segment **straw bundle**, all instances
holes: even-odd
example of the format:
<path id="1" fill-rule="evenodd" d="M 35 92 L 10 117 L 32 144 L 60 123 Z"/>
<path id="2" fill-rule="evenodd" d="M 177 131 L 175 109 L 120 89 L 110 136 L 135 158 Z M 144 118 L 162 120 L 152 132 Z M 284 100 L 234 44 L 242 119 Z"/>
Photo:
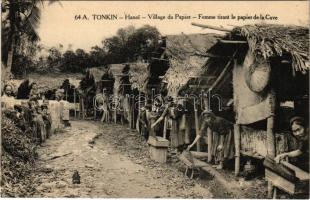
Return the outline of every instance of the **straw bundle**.
<path id="1" fill-rule="evenodd" d="M 266 24 L 262 24 L 258 25 L 248 25 L 241 27 L 235 28 L 232 32 L 233 35 L 240 35 L 246 37 L 250 49 L 256 57 L 261 56 L 266 59 L 272 57 L 277 56 L 281 56 L 285 54 L 290 54 L 292 61 L 292 66 L 295 71 L 299 71 L 303 73 L 306 73 L 310 66 L 309 59 L 309 29 L 305 27 L 295 26 L 274 25 Z"/>

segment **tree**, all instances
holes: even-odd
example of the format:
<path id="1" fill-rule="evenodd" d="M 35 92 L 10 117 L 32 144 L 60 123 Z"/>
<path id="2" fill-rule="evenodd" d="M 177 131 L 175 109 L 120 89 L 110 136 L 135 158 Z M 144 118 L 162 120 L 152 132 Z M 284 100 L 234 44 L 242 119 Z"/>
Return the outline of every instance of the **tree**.
<path id="1" fill-rule="evenodd" d="M 145 25 L 135 31 L 128 39 L 127 46 L 127 48 L 131 50 L 130 53 L 129 57 L 131 61 L 136 60 L 140 57 L 145 60 L 150 60 L 152 54 L 158 46 L 160 37 L 160 34 L 156 27 L 154 27 L 149 25 Z"/>
<path id="2" fill-rule="evenodd" d="M 75 52 L 76 57 L 75 60 L 75 68 L 70 72 L 85 72 L 85 70 L 89 67 L 90 63 L 89 54 L 87 53 L 82 49 L 77 49 Z"/>
<path id="3" fill-rule="evenodd" d="M 106 63 L 110 64 L 113 63 L 117 63 L 132 62 L 141 59 L 145 60 L 149 60 L 153 51 L 158 47 L 158 42 L 160 38 L 160 34 L 156 27 L 145 25 L 140 28 L 136 30 L 133 26 L 125 27 L 127 28 L 122 28 L 118 30 L 116 35 L 112 37 L 108 38 L 103 41 L 104 48 L 107 53 L 106 59 Z"/>
<path id="4" fill-rule="evenodd" d="M 106 64 L 106 60 L 107 52 L 102 48 L 101 48 L 97 45 L 93 47 L 92 47 L 90 52 L 89 55 L 90 63 L 91 61 L 90 66 L 94 67 L 101 66 L 102 66 Z"/>
<path id="5" fill-rule="evenodd" d="M 52 67 L 53 69 L 58 71 L 61 70 L 62 60 L 62 55 L 60 49 L 59 49 L 55 47 L 51 47 L 48 51 L 49 55 L 47 57 L 47 66 Z"/>
<path id="6" fill-rule="evenodd" d="M 71 50 L 67 50 L 63 55 L 63 60 L 62 64 L 61 71 L 73 71 L 75 67 L 75 61 L 76 57 L 75 53 Z"/>
<path id="7" fill-rule="evenodd" d="M 13 57 L 16 52 L 18 46 L 19 48 L 23 38 L 27 42 L 33 43 L 39 40 L 39 37 L 36 31 L 37 26 L 38 28 L 41 13 L 39 7 L 40 4 L 43 5 L 43 0 L 4 0 L 1 5 L 2 13 L 2 55 L 2 59 L 6 64 L 6 71 L 11 72 L 13 61 Z M 51 3 L 56 1 L 50 1 Z"/>

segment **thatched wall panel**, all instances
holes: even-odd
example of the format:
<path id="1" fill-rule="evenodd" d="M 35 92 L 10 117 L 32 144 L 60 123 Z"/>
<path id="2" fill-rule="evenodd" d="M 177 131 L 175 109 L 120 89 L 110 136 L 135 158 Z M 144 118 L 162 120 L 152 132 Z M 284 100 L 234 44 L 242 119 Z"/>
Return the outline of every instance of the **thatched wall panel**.
<path id="1" fill-rule="evenodd" d="M 241 151 L 254 153 L 258 153 L 260 155 L 265 157 L 267 154 L 267 143 L 266 139 L 267 135 L 266 131 L 262 130 L 253 129 L 247 126 L 241 126 Z M 276 153 L 277 155 L 281 153 L 289 151 L 288 150 L 288 142 L 287 137 L 283 134 L 276 134 Z"/>

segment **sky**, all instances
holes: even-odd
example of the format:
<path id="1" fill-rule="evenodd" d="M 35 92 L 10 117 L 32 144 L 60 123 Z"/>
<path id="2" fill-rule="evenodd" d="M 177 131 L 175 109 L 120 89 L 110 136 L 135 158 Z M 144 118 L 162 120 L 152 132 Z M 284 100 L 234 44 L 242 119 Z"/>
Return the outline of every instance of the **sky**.
<path id="1" fill-rule="evenodd" d="M 204 29 L 191 25 L 192 22 L 216 26 L 220 26 L 231 29 L 235 26 L 262 22 L 261 20 L 236 20 L 238 16 L 252 16 L 257 15 L 277 17 L 277 20 L 262 20 L 266 23 L 270 23 L 300 25 L 305 26 L 309 25 L 309 1 L 283 1 L 285 2 L 269 1 L 261 2 L 255 1 L 226 1 L 183 1 L 179 2 L 171 1 L 155 1 L 151 2 L 141 1 L 74 1 L 61 1 L 62 7 L 57 3 L 50 5 L 45 4 L 42 8 L 41 23 L 38 32 L 41 39 L 41 44 L 48 47 L 63 45 L 65 49 L 71 44 L 73 49 L 81 48 L 88 51 L 95 45 L 101 45 L 101 41 L 116 34 L 117 30 L 126 26 L 133 25 L 137 28 L 147 24 L 157 27 L 161 35 L 201 33 L 216 32 L 208 29 Z M 162 20 L 156 19 L 148 19 L 148 14 L 155 14 L 167 17 L 170 13 L 173 17 L 177 14 L 184 16 L 191 16 L 191 19 L 176 19 L 168 20 L 167 18 Z M 92 15 L 105 15 L 108 14 L 113 14 L 118 16 L 118 20 L 94 20 Z M 224 16 L 229 15 L 230 19 L 198 19 L 199 14 L 206 16 Z M 125 15 L 137 16 L 140 15 L 140 19 L 136 20 L 125 20 Z M 76 15 L 86 16 L 89 20 L 75 20 Z M 231 19 L 231 14 L 236 15 L 236 19 Z"/>

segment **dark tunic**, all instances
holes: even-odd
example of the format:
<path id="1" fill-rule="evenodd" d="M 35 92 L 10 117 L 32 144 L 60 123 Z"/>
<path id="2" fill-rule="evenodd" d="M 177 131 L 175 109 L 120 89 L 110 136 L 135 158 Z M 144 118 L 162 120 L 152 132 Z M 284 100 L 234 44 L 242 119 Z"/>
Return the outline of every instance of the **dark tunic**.
<path id="1" fill-rule="evenodd" d="M 140 111 L 139 122 L 139 128 L 141 135 L 143 135 L 146 140 L 148 139 L 149 135 L 148 129 L 149 127 L 149 123 L 148 123 L 146 110 L 142 110 Z"/>
<path id="2" fill-rule="evenodd" d="M 296 164 L 297 167 L 299 167 L 304 170 L 308 172 L 309 172 L 309 134 L 306 138 L 297 140 L 298 142 L 298 148 L 302 153 L 301 155 L 297 157 Z"/>

